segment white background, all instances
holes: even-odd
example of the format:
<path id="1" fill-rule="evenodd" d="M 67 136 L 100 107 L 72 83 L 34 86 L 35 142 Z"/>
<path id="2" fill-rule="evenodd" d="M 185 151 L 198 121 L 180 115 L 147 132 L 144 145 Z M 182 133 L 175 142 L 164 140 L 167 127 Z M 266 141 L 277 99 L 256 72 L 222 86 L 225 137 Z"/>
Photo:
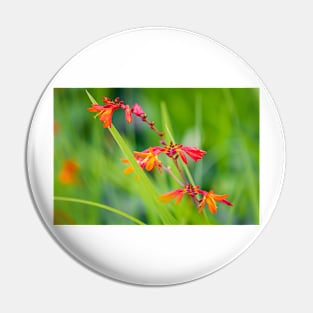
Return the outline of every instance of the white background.
<path id="1" fill-rule="evenodd" d="M 119 2 L 90 1 L 79 4 L 73 1 L 57 1 L 46 3 L 39 1 L 12 1 L 0 7 L 1 55 L 0 63 L 1 93 L 1 160 L 0 164 L 1 194 L 1 226 L 0 311 L 5 312 L 103 312 L 167 312 L 171 311 L 188 312 L 192 311 L 203 312 L 259 312 L 279 310 L 305 312 L 312 311 L 312 264 L 313 212 L 311 196 L 312 154 L 312 87 L 313 53 L 311 8 L 308 1 L 286 2 L 217 1 L 191 1 L 184 5 L 179 1 L 158 1 L 153 3 L 141 1 Z M 116 282 L 102 277 L 84 268 L 70 257 L 52 240 L 42 224 L 33 206 L 26 183 L 24 158 L 26 134 L 32 113 L 41 92 L 52 76 L 66 60 L 83 47 L 101 37 L 128 28 L 154 25 L 173 26 L 191 30 L 210 36 L 235 51 L 253 67 L 268 87 L 276 103 L 281 116 L 286 136 L 287 154 L 286 180 L 278 207 L 266 229 L 252 247 L 234 262 L 215 274 L 192 283 L 171 287 L 137 287 Z"/>

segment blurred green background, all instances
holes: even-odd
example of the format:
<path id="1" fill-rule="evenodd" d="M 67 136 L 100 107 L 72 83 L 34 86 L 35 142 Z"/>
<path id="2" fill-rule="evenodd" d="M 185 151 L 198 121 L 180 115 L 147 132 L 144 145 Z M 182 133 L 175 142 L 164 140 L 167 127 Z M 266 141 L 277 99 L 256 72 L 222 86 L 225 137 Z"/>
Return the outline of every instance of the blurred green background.
<path id="1" fill-rule="evenodd" d="M 234 205 L 230 207 L 218 202 L 218 212 L 212 215 L 206 207 L 203 213 L 199 214 L 197 208 L 187 196 L 177 206 L 172 203 L 160 203 L 173 218 L 172 224 L 208 224 L 213 225 L 224 224 L 259 224 L 259 90 L 254 88 L 97 88 L 62 88 L 54 90 L 54 195 L 87 200 L 107 205 L 132 216 L 147 224 L 162 224 L 162 220 L 155 213 L 155 201 L 136 178 L 134 173 L 126 175 L 122 172 L 127 166 L 120 161 L 125 157 L 113 138 L 109 130 L 103 128 L 101 122 L 93 118 L 94 113 L 86 111 L 91 104 L 85 89 L 102 105 L 103 95 L 112 98 L 119 97 L 129 104 L 139 103 L 147 114 L 149 119 L 155 121 L 158 128 L 165 131 L 166 116 L 176 142 L 189 146 L 195 146 L 207 152 L 203 159 L 196 163 L 189 158 L 188 167 L 196 183 L 204 190 L 214 190 L 216 194 L 229 194 L 228 198 Z M 54 224 L 135 224 L 130 219 L 98 207 L 86 204 L 55 200 L 54 207 Z M 116 111 L 113 115 L 113 124 L 133 151 L 141 151 L 151 146 L 159 145 L 159 137 L 135 116 L 132 124 L 125 123 L 124 111 Z M 146 173 L 159 195 L 174 189 L 180 188 L 167 173 L 155 171 Z M 166 163 L 172 166 L 171 159 L 160 158 Z M 166 109 L 167 113 L 161 110 L 161 102 Z"/>

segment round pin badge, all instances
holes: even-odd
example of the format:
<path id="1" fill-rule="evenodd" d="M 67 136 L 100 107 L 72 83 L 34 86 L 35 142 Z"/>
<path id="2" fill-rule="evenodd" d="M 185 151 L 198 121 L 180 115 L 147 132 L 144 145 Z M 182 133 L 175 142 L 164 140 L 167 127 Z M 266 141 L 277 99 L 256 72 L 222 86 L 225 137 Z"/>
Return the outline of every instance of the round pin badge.
<path id="1" fill-rule="evenodd" d="M 282 185 L 285 163 L 284 139 L 280 119 L 272 99 L 259 77 L 245 62 L 231 51 L 213 40 L 191 32 L 167 28 L 142 28 L 119 33 L 95 42 L 70 59 L 52 79 L 41 96 L 30 126 L 27 148 L 27 165 L 29 184 L 36 207 L 50 233 L 66 251 L 83 265 L 107 277 L 134 284 L 163 285 L 182 283 L 208 275 L 228 264 L 250 246 L 267 223 L 276 205 Z"/>

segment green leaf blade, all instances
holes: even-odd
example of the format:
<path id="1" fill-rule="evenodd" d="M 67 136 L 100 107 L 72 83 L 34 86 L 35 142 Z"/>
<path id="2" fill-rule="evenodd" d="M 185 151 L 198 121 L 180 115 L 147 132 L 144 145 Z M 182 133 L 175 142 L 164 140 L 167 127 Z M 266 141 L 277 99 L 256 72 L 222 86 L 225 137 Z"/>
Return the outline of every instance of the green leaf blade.
<path id="1" fill-rule="evenodd" d="M 136 218 L 122 211 L 112 207 L 106 205 L 91 201 L 87 200 L 74 198 L 58 196 L 54 196 L 54 201 L 61 201 L 72 202 L 77 203 L 84 204 L 101 208 L 108 211 L 124 217 L 139 225 L 145 225 L 143 222 Z"/>
<path id="2" fill-rule="evenodd" d="M 134 169 L 135 174 L 139 179 L 135 182 L 141 185 L 139 189 L 141 197 L 146 206 L 149 216 L 152 220 L 152 224 L 160 224 L 159 220 L 164 224 L 177 224 L 177 221 L 158 199 L 158 193 L 151 181 L 143 170 L 138 164 L 133 155 L 133 153 L 124 139 L 117 129 L 112 124 L 112 128 L 108 128 L 113 138 L 119 147 L 124 156 L 128 160 L 130 164 Z M 86 91 L 87 95 L 92 103 L 98 103 L 87 90 Z"/>

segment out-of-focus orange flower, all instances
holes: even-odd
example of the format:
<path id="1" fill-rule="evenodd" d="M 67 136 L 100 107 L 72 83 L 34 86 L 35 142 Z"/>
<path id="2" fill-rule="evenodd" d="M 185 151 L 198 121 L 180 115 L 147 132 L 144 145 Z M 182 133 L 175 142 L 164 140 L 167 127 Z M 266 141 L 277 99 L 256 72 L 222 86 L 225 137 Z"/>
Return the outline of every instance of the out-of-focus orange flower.
<path id="1" fill-rule="evenodd" d="M 73 184 L 77 183 L 77 174 L 79 170 L 79 167 L 76 161 L 72 160 L 65 160 L 62 165 L 62 167 L 58 177 L 61 184 Z"/>
<path id="2" fill-rule="evenodd" d="M 213 190 L 208 191 L 210 192 L 202 191 L 201 192 L 203 195 L 203 197 L 199 205 L 199 212 L 200 214 L 203 210 L 206 204 L 207 204 L 209 209 L 211 213 L 215 214 L 217 212 L 217 208 L 216 201 L 219 202 L 221 202 L 229 206 L 230 206 L 234 205 L 229 201 L 225 199 L 229 196 L 227 194 L 221 195 L 216 195 Z"/>
<path id="3" fill-rule="evenodd" d="M 131 165 L 130 164 L 129 160 L 125 159 L 121 159 L 121 160 L 123 163 L 128 165 L 128 167 L 123 170 L 124 174 L 129 174 L 133 172 L 134 172 L 134 167 Z M 135 176 L 136 180 L 139 180 L 139 176 L 137 175 Z"/>
<path id="4" fill-rule="evenodd" d="M 129 160 L 125 159 L 121 159 L 121 161 L 125 164 L 130 165 L 126 168 L 125 168 L 123 172 L 125 173 L 123 174 L 129 174 L 133 172 L 134 171 L 134 167 L 131 165 L 130 164 Z"/>
<path id="5" fill-rule="evenodd" d="M 54 129 L 54 136 L 59 130 L 59 123 L 56 121 L 54 121 L 53 129 L 54 127 L 53 131 Z"/>
<path id="6" fill-rule="evenodd" d="M 75 225 L 76 223 L 74 219 L 70 216 L 61 210 L 57 208 L 54 208 L 54 225 Z"/>

